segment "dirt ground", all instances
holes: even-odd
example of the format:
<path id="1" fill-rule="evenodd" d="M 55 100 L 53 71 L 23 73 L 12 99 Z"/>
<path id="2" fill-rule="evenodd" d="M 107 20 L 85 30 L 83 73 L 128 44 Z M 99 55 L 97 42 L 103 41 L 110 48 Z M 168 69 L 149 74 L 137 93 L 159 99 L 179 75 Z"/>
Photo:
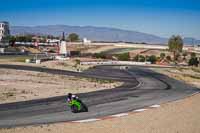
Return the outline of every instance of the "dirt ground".
<path id="1" fill-rule="evenodd" d="M 85 66 L 77 64 L 76 60 L 80 60 L 80 62 L 82 58 L 72 58 L 64 61 L 58 60 L 57 60 L 42 62 L 41 64 L 29 63 L 25 63 L 25 59 L 19 61 L 15 61 L 6 59 L 4 60 L 5 59 L 0 59 L 0 64 L 4 64 L 19 65 L 35 66 L 38 67 L 44 67 L 56 69 L 66 70 L 71 71 L 75 71 L 75 72 L 79 71 L 83 71 L 89 69 L 89 68 L 94 66 L 90 65 L 83 65 Z"/>
<path id="2" fill-rule="evenodd" d="M 122 84 L 123 83 L 117 82 L 107 82 L 103 80 L 95 80 L 84 78 L 80 78 L 71 76 L 67 76 L 55 75 L 45 73 L 35 72 L 16 70 L 0 69 L 0 103 L 5 103 L 12 102 L 29 100 L 34 99 L 51 97 L 55 96 L 66 95 L 70 92 L 75 93 L 79 93 L 88 92 L 105 89 L 109 89 L 113 88 Z"/>
<path id="3" fill-rule="evenodd" d="M 83 51 L 86 53 L 98 53 L 110 50 L 118 48 L 125 48 L 123 47 L 116 46 L 108 45 L 106 46 L 100 46 L 88 49 L 89 50 Z"/>
<path id="4" fill-rule="evenodd" d="M 172 56 L 172 53 L 168 51 L 162 50 L 148 50 L 143 53 L 141 54 L 145 55 L 152 56 L 150 55 L 160 56 L 161 53 L 165 53 L 166 56 L 169 56 L 167 55 Z"/>
<path id="5" fill-rule="evenodd" d="M 158 72 L 168 76 L 175 79 L 179 80 L 192 85 L 196 87 L 200 88 L 200 68 L 190 67 L 185 67 L 187 68 L 182 67 L 179 67 L 175 68 L 156 68 L 156 69 L 154 68 L 152 69 Z"/>

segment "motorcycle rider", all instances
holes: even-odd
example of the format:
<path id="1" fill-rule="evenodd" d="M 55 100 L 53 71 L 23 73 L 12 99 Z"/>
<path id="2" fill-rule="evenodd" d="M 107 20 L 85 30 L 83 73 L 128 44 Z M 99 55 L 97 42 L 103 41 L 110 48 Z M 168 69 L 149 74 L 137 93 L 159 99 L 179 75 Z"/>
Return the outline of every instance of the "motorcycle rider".
<path id="1" fill-rule="evenodd" d="M 68 93 L 67 100 L 69 102 L 72 100 L 79 100 L 78 96 L 75 95 L 71 93 Z"/>
<path id="2" fill-rule="evenodd" d="M 68 104 L 69 103 L 73 102 L 71 101 L 74 100 L 78 101 L 81 105 L 81 110 L 85 112 L 88 112 L 88 108 L 79 98 L 79 97 L 74 94 L 70 93 L 68 93 L 67 100 Z M 79 111 L 80 111 L 80 110 L 79 109 Z M 73 112 L 73 111 L 72 110 L 72 112 Z"/>

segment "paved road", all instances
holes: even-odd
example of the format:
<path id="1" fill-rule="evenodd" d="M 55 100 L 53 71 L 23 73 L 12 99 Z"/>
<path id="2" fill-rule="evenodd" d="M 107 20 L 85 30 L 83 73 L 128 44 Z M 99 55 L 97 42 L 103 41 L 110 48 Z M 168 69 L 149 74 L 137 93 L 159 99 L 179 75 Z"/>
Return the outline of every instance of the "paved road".
<path id="1" fill-rule="evenodd" d="M 125 82 L 122 86 L 108 90 L 104 90 L 93 92 L 78 94 L 81 99 L 87 104 L 89 108 L 89 112 L 81 113 L 77 114 L 73 114 L 67 106 L 65 100 L 65 96 L 43 99 L 8 104 L 4 104 L 0 105 L 0 128 L 42 124 L 60 122 L 79 120 L 100 117 L 130 111 L 152 105 L 180 99 L 199 91 L 199 90 L 183 83 L 152 71 L 148 69 L 130 66 L 127 70 L 120 70 L 118 66 L 100 66 L 82 73 L 71 72 L 67 71 L 44 68 L 24 66 L 8 65 L 0 65 L 0 69 L 2 68 L 44 72 L 55 74 L 69 75 L 87 77 L 106 79 L 110 79 Z"/>

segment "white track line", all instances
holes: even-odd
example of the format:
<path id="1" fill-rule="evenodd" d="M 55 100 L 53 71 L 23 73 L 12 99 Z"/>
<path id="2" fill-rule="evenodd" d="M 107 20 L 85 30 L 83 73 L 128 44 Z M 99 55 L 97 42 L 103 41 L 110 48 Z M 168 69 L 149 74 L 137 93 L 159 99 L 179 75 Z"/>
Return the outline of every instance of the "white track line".
<path id="1" fill-rule="evenodd" d="M 149 109 L 136 109 L 138 110 L 134 110 L 134 112 L 140 112 L 148 110 Z"/>
<path id="2" fill-rule="evenodd" d="M 192 96 L 199 94 L 200 92 L 196 92 L 191 95 Z"/>
<path id="3" fill-rule="evenodd" d="M 92 122 L 100 120 L 101 119 L 87 119 L 83 120 L 74 121 L 72 122 L 79 123 Z"/>
<path id="4" fill-rule="evenodd" d="M 141 82 L 137 80 L 135 80 L 139 82 L 139 84 L 137 86 L 133 87 L 134 89 L 140 87 L 142 83 L 143 82 Z M 131 73 L 134 73 L 127 70 L 126 72 L 127 72 L 132 75 L 134 75 Z"/>
<path id="5" fill-rule="evenodd" d="M 129 114 L 127 113 L 119 113 L 121 114 L 111 115 L 113 117 L 118 117 L 127 116 Z"/>
<path id="6" fill-rule="evenodd" d="M 159 105 L 153 105 L 149 107 L 153 108 L 159 108 L 161 106 Z"/>

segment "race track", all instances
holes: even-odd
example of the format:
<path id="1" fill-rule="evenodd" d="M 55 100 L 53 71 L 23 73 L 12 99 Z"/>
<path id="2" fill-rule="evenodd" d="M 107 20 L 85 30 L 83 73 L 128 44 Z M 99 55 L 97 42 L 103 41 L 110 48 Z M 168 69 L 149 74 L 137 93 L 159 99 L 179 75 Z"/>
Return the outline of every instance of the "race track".
<path id="1" fill-rule="evenodd" d="M 152 71 L 146 68 L 131 66 L 125 70 L 120 70 L 118 66 L 100 66 L 93 69 L 88 70 L 82 73 L 71 72 L 67 71 L 44 68 L 25 66 L 7 65 L 0 64 L 0 69 L 2 68 L 23 70 L 45 72 L 55 74 L 78 76 L 105 79 L 110 79 L 125 82 L 122 86 L 108 90 L 104 90 L 100 91 L 92 92 L 82 94 L 78 94 L 82 101 L 88 105 L 89 112 L 74 114 L 72 113 L 66 103 L 65 96 L 43 99 L 15 103 L 5 104 L 0 105 L 0 128 L 14 127 L 19 126 L 32 125 L 71 121 L 102 117 L 119 113 L 126 112 L 156 104 L 159 104 L 183 98 L 199 91 L 198 89 L 190 86 L 184 83 L 170 78 L 166 76 Z"/>

